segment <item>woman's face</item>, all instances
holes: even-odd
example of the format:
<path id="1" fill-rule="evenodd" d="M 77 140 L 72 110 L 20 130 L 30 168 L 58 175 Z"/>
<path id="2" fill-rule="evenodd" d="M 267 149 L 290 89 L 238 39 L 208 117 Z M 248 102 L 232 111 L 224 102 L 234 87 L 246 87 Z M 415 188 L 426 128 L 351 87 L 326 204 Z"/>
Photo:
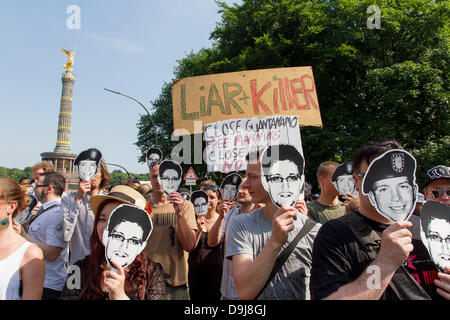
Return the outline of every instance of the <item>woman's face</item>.
<path id="1" fill-rule="evenodd" d="M 203 190 L 208 194 L 209 200 L 209 205 L 208 210 L 209 212 L 217 210 L 216 209 L 217 205 L 219 201 L 219 200 L 217 196 L 216 192 L 215 192 L 211 190 Z"/>
<path id="2" fill-rule="evenodd" d="M 99 213 L 99 216 L 97 226 L 97 231 L 99 238 L 100 242 L 104 245 L 103 240 L 103 234 L 107 226 L 108 221 L 111 213 L 115 208 L 121 204 L 121 202 L 117 201 L 113 201 L 106 204 Z"/>

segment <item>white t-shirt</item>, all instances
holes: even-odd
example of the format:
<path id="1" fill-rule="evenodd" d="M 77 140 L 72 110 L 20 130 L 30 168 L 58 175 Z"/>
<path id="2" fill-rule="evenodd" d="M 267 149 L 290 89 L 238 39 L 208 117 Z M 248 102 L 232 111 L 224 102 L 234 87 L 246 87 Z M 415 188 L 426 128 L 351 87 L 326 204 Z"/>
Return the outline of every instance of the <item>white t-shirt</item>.
<path id="1" fill-rule="evenodd" d="M 40 215 L 29 225 L 28 233 L 32 238 L 45 243 L 50 246 L 63 248 L 55 261 L 49 261 L 45 258 L 45 271 L 44 288 L 54 289 L 52 290 L 62 291 L 67 277 L 65 264 L 68 262 L 69 252 L 68 242 L 64 242 L 63 213 L 60 204 L 60 199 L 59 199 L 45 203 L 41 206 L 40 210 L 47 210 Z"/>

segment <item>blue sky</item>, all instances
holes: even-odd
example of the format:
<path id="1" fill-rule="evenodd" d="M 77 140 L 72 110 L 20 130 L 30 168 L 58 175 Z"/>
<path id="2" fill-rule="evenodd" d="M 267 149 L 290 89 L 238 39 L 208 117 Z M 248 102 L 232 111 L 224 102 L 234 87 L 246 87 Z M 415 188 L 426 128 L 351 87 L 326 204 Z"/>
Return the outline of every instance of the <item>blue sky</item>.
<path id="1" fill-rule="evenodd" d="M 107 92 L 104 87 L 135 97 L 150 109 L 151 102 L 159 96 L 163 83 L 172 81 L 176 60 L 183 58 L 192 50 L 196 52 L 203 47 L 211 47 L 209 37 L 220 17 L 217 6 L 213 0 L 140 0 L 120 1 L 102 0 L 76 1 L 50 0 L 34 1 L 16 0 L 12 1 L 2 1 L 0 15 L 0 36 L 2 40 L 0 60 L 0 166 L 23 169 L 40 161 L 41 152 L 52 152 L 56 143 L 58 119 L 62 86 L 61 77 L 65 70 L 63 66 L 67 59 L 60 49 L 76 48 L 73 72 L 76 78 L 73 97 L 72 114 L 71 152 L 75 154 L 91 147 L 100 149 L 106 162 L 119 164 L 131 172 L 142 173 L 148 172 L 146 164 L 136 161 L 140 153 L 134 144 L 137 139 L 139 115 L 145 114 L 145 110 L 132 100 Z M 69 5 L 78 5 L 81 13 L 81 28 L 71 30 L 65 25 L 71 14 L 66 12 Z M 110 172 L 119 168 L 109 167 Z M 240 2 L 236 0 L 227 3 Z"/>

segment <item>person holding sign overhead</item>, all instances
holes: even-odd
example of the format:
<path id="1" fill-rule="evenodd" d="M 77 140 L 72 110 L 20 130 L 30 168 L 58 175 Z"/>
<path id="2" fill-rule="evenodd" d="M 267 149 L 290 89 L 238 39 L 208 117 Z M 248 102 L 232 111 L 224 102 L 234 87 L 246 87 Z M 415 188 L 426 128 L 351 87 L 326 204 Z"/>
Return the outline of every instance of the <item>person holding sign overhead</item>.
<path id="1" fill-rule="evenodd" d="M 159 175 L 162 171 L 172 175 L 168 178 L 175 178 L 172 174 L 178 172 L 177 169 L 167 168 L 167 170 L 160 170 L 161 163 L 157 163 L 149 169 L 150 179 L 152 186 L 152 192 L 145 195 L 152 208 L 153 214 L 152 219 L 154 227 L 153 231 L 144 250 L 147 257 L 161 264 L 165 272 L 167 295 L 168 300 L 189 300 L 189 293 L 187 285 L 188 281 L 188 265 L 187 263 L 189 252 L 194 249 L 196 240 L 195 233 L 198 228 L 196 222 L 194 208 L 191 202 L 184 199 L 180 193 L 176 192 L 167 193 L 167 189 L 164 191 Z M 181 171 L 177 177 L 181 180 Z"/>
<path id="2" fill-rule="evenodd" d="M 64 216 L 63 226 L 64 230 L 64 240 L 70 243 L 70 255 L 69 262 L 72 264 L 79 260 L 81 260 L 90 253 L 90 246 L 89 241 L 93 228 L 95 218 L 89 204 L 90 198 L 99 194 L 107 194 L 105 189 L 108 184 L 110 179 L 110 175 L 104 160 L 99 158 L 98 170 L 92 178 L 87 180 L 83 179 L 82 176 L 86 178 L 85 174 L 79 175 L 80 179 L 78 186 L 78 191 L 70 193 L 70 194 L 61 198 L 61 206 Z M 91 158 L 92 154 L 96 157 L 101 156 L 100 150 L 90 149 L 81 153 L 77 158 L 82 162 L 81 158 Z M 91 161 L 95 163 L 96 159 Z M 80 169 L 82 174 L 84 172 Z M 89 179 L 90 173 L 87 177 Z"/>
<path id="3" fill-rule="evenodd" d="M 136 254 L 135 245 L 143 244 L 147 236 L 151 231 L 151 222 L 147 222 L 143 214 L 150 216 L 151 212 L 144 198 L 140 193 L 128 186 L 122 185 L 115 185 L 107 195 L 97 195 L 90 198 L 90 205 L 95 216 L 94 227 L 90 240 L 92 253 L 74 264 L 80 273 L 75 273 L 74 277 L 81 276 L 80 289 L 71 283 L 71 276 L 68 277 L 60 298 L 62 300 L 166 300 L 164 274 L 161 265 L 147 258 L 143 252 Z M 126 254 L 122 252 L 123 240 L 128 242 L 127 248 L 133 250 L 134 254 L 129 252 Z M 131 208 L 131 214 L 127 208 L 124 215 L 119 207 L 125 205 Z M 112 257 L 111 265 L 117 270 L 109 268 L 107 257 Z M 126 259 L 117 259 L 118 250 L 121 256 L 126 256 Z M 115 218 L 110 223 L 110 218 L 114 211 Z M 120 241 L 122 245 L 117 245 Z M 123 263 L 127 267 L 122 267 Z"/>

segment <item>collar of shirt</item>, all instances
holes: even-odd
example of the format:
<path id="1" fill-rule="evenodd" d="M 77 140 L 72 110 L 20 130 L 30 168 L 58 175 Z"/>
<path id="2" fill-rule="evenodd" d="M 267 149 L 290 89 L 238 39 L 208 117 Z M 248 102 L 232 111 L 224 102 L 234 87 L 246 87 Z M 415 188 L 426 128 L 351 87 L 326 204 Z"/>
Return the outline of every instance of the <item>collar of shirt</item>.
<path id="1" fill-rule="evenodd" d="M 51 206 L 55 204 L 60 204 L 61 199 L 55 199 L 55 200 L 42 204 L 42 207 L 44 210 Z"/>

